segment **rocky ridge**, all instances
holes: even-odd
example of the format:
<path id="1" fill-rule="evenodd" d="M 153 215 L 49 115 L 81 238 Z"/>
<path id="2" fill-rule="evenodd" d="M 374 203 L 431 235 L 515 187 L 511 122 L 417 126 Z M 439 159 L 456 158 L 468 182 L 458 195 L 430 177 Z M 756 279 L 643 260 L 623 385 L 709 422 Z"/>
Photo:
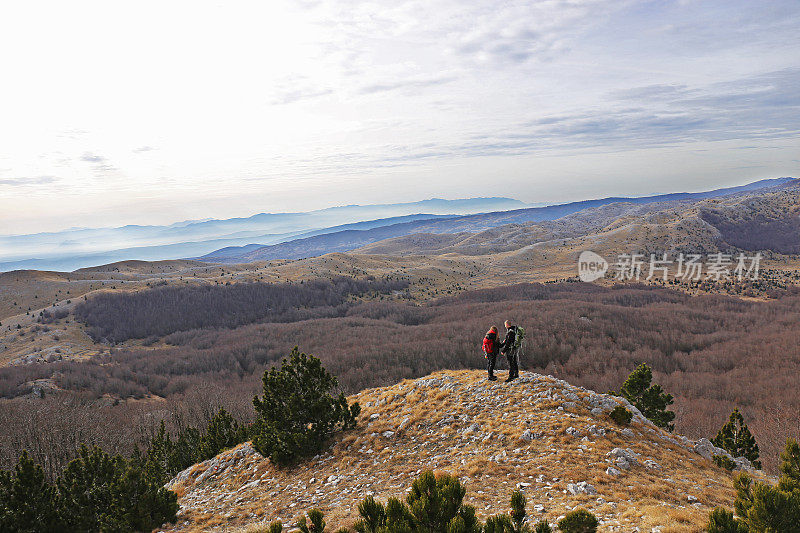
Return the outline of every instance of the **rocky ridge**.
<path id="1" fill-rule="evenodd" d="M 560 379 L 527 372 L 510 384 L 486 381 L 484 373 L 473 371 L 443 371 L 421 379 L 404 381 L 394 386 L 366 390 L 348 399 L 362 404 L 358 427 L 337 437 L 324 453 L 292 469 L 278 469 L 246 443 L 181 472 L 167 486 L 179 494 L 180 512 L 174 531 L 233 530 L 280 519 L 289 527 L 306 511 L 316 506 L 325 512 L 329 527 L 349 526 L 356 520 L 358 503 L 369 494 L 381 499 L 404 495 L 414 478 L 426 468 L 459 475 L 467 488 L 466 502 L 475 506 L 481 518 L 507 510 L 510 493 L 517 488 L 527 493 L 529 515 L 554 522 L 572 508 L 586 507 L 599 517 L 602 531 L 699 531 L 713 506 L 730 506 L 734 496 L 730 474 L 712 463 L 713 455 L 729 455 L 705 439 L 694 440 L 659 429 L 624 399 L 576 387 Z M 607 415 L 620 403 L 634 414 L 630 426 L 620 428 Z M 740 469 L 750 470 L 757 479 L 766 477 L 743 458 L 732 458 Z"/>

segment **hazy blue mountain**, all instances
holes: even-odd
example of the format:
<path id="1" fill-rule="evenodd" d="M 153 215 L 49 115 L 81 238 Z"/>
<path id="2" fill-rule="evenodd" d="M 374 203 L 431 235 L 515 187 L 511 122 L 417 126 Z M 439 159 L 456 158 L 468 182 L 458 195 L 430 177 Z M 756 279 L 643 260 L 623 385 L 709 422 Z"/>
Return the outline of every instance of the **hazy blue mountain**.
<path id="1" fill-rule="evenodd" d="M 454 215 L 516 208 L 527 204 L 509 198 L 474 198 L 457 200 L 433 199 L 416 202 L 374 205 L 348 205 L 307 212 L 289 213 L 261 213 L 249 217 L 220 220 L 210 219 L 183 221 L 164 226 L 130 225 L 114 228 L 72 228 L 63 231 L 16 235 L 0 235 L 0 271 L 19 269 L 65 270 L 128 259 L 160 260 L 203 255 L 223 247 L 254 244 L 267 245 L 282 242 L 291 238 L 325 232 L 329 228 L 366 221 L 411 216 L 426 218 L 436 215 Z M 408 220 L 400 218 L 396 220 L 382 220 L 381 225 Z"/>
<path id="2" fill-rule="evenodd" d="M 476 232 L 507 224 L 554 220 L 590 208 L 620 202 L 643 204 L 670 201 L 698 200 L 729 195 L 780 186 L 793 181 L 793 178 L 777 178 L 758 181 L 747 185 L 694 193 L 673 193 L 641 197 L 612 197 L 574 202 L 558 205 L 475 214 L 444 219 L 411 221 L 367 229 L 354 229 L 350 228 L 309 237 L 299 236 L 287 241 L 258 248 L 251 246 L 239 249 L 229 248 L 222 254 L 215 252 L 200 258 L 201 260 L 237 263 L 274 259 L 295 259 L 351 250 L 386 239 L 418 233 L 431 233 L 435 234 L 469 232 Z"/>

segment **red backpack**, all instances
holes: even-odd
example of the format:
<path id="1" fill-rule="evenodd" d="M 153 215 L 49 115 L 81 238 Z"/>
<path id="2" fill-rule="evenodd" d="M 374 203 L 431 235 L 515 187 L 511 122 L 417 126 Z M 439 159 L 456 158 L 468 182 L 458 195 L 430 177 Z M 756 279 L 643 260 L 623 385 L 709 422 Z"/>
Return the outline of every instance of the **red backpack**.
<path id="1" fill-rule="evenodd" d="M 490 355 L 490 354 L 494 353 L 494 349 L 495 341 L 494 339 L 491 339 L 487 336 L 488 337 L 484 337 L 483 344 L 483 350 L 486 355 Z"/>

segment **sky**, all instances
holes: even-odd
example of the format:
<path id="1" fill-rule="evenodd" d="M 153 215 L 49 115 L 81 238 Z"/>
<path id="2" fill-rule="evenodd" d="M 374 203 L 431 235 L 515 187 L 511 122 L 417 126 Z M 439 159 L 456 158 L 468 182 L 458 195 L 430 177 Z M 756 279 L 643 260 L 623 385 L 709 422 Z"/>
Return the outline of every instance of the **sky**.
<path id="1" fill-rule="evenodd" d="M 31 1 L 0 4 L 0 234 L 19 234 L 68 228 L 170 223 L 181 220 L 246 216 L 260 212 L 304 211 L 336 205 L 404 202 L 436 197 L 508 196 L 532 203 L 552 203 L 608 196 L 703 190 L 800 173 L 800 1 L 624 1 L 274 0 L 254 2 Z"/>

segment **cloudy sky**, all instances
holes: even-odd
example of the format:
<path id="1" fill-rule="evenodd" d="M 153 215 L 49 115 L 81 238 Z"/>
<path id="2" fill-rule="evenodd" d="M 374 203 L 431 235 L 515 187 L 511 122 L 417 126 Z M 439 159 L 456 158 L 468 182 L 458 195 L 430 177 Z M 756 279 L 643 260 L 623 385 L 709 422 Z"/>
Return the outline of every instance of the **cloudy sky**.
<path id="1" fill-rule="evenodd" d="M 604 196 L 705 189 L 800 173 L 800 5 L 798 1 L 591 1 L 306 0 L 243 2 L 77 2 L 4 2 L 0 14 L 0 233 L 25 233 L 76 226 L 168 223 L 186 219 L 243 216 L 265 211 L 297 211 L 349 203 L 390 203 L 435 197 L 512 196 L 527 202 L 558 202 Z"/>

